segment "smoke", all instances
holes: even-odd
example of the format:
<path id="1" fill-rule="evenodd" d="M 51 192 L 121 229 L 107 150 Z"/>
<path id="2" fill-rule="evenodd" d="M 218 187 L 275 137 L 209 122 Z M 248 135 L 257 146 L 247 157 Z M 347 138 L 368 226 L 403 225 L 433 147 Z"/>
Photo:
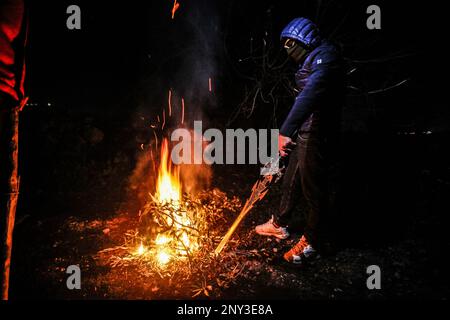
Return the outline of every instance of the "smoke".
<path id="1" fill-rule="evenodd" d="M 181 57 L 181 65 L 175 76 L 174 89 L 177 93 L 183 95 L 185 102 L 185 126 L 191 129 L 195 120 L 203 120 L 204 127 L 208 125 L 209 121 L 208 117 L 209 111 L 218 106 L 216 93 L 221 44 L 220 21 L 216 5 L 211 1 L 205 1 L 186 2 L 186 11 L 182 21 L 189 33 L 188 41 Z M 212 171 L 210 166 L 204 164 L 200 165 L 181 165 L 181 177 L 185 190 L 191 194 L 209 187 L 212 176 Z"/>
<path id="2" fill-rule="evenodd" d="M 199 120 L 205 121 L 204 117 L 208 110 L 217 107 L 216 92 L 218 73 L 218 64 L 220 63 L 221 47 L 220 20 L 216 5 L 213 1 L 205 1 L 186 2 L 183 19 L 180 23 L 182 27 L 186 28 L 185 33 L 187 39 L 183 41 L 184 47 L 180 56 L 180 64 L 179 69 L 175 72 L 174 83 L 174 89 L 179 90 L 179 93 L 184 96 L 187 105 L 186 114 L 188 121 Z M 212 91 L 210 91 L 209 80 L 211 78 Z"/>
<path id="3" fill-rule="evenodd" d="M 142 82 L 142 99 L 139 105 L 138 112 L 140 116 L 136 117 L 138 124 L 134 125 L 142 131 L 148 132 L 148 141 L 144 143 L 145 147 L 139 151 L 135 169 L 129 179 L 130 191 L 141 200 L 145 199 L 149 192 L 153 192 L 156 175 L 154 168 L 158 168 L 159 158 L 159 149 L 154 137 L 153 130 L 149 128 L 149 122 L 155 123 L 158 118 L 156 134 L 160 142 L 163 136 L 168 137 L 173 129 L 180 127 L 191 129 L 195 120 L 201 120 L 207 129 L 209 121 L 208 114 L 218 106 L 216 91 L 218 83 L 222 44 L 221 46 L 220 18 L 216 2 L 205 0 L 197 1 L 179 1 L 180 7 L 175 15 L 175 19 L 166 19 L 162 26 L 153 26 L 149 36 L 149 42 L 148 65 L 143 65 L 150 70 L 148 75 Z M 203 190 L 209 187 L 212 176 L 211 166 L 202 165 L 182 165 L 180 173 L 184 191 L 191 193 Z"/>

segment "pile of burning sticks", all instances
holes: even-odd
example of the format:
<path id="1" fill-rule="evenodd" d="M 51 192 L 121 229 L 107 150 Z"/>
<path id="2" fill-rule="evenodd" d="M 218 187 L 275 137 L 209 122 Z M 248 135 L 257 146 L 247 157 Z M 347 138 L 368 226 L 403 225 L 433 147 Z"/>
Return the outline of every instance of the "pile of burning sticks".
<path id="1" fill-rule="evenodd" d="M 107 255 L 109 265 L 113 268 L 136 268 L 141 276 L 163 280 L 170 278 L 172 283 L 182 282 L 195 284 L 197 291 L 192 295 L 201 294 L 208 295 L 208 288 L 215 286 L 225 286 L 234 279 L 242 268 L 242 263 L 235 257 L 233 252 L 219 256 L 215 255 L 215 248 L 222 238 L 229 225 L 230 218 L 234 218 L 243 206 L 237 197 L 230 198 L 223 192 L 218 189 L 206 190 L 194 195 L 183 193 L 180 178 L 179 168 L 171 165 L 167 140 L 163 140 L 161 144 L 161 154 L 155 193 L 150 195 L 147 203 L 139 213 L 139 220 L 136 228 L 127 232 L 124 236 L 124 243 L 117 247 L 105 249 L 99 253 Z"/>

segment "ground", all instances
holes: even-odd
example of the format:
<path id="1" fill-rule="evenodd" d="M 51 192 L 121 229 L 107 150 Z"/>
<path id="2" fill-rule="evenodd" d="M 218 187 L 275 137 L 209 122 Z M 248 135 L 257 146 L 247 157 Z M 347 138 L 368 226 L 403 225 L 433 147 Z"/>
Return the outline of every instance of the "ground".
<path id="1" fill-rule="evenodd" d="M 254 208 L 239 227 L 230 244 L 223 252 L 220 267 L 229 267 L 225 280 L 213 276 L 212 267 L 195 276 L 203 281 L 192 283 L 166 277 L 162 279 L 134 266 L 114 267 L 99 255 L 101 250 L 122 245 L 126 231 L 136 226 L 139 207 L 129 194 L 137 191 L 127 187 L 138 157 L 133 154 L 141 152 L 139 146 L 145 142 L 147 131 L 130 128 L 116 119 L 96 119 L 63 114 L 44 114 L 42 121 L 37 118 L 42 112 L 30 112 L 23 115 L 22 125 L 28 126 L 22 137 L 22 190 L 15 231 L 11 281 L 11 299 L 155 299 L 188 298 L 261 299 L 353 299 L 424 298 L 447 299 L 449 291 L 449 283 L 445 275 L 449 267 L 445 254 L 449 252 L 450 242 L 447 236 L 449 204 L 450 173 L 444 151 L 447 146 L 445 136 L 410 137 L 353 135 L 344 140 L 343 191 L 341 195 L 343 206 L 335 227 L 338 237 L 335 252 L 300 268 L 288 266 L 279 258 L 298 239 L 299 233 L 284 242 L 255 235 L 254 226 L 265 221 L 277 210 L 280 194 L 279 186 L 275 185 L 267 197 Z M 257 166 L 218 166 L 214 168 L 209 190 L 219 189 L 230 198 L 237 197 L 243 204 L 260 172 Z M 79 264 L 82 271 L 82 290 L 69 291 L 66 286 L 66 267 Z M 371 265 L 378 265 L 382 272 L 381 290 L 368 290 L 366 268 Z M 217 229 L 223 235 L 236 216 L 237 212 L 224 216 L 224 221 Z M 301 214 L 305 208 L 301 201 L 297 213 Z"/>
<path id="2" fill-rule="evenodd" d="M 253 210 L 239 228 L 235 239 L 240 239 L 239 249 L 240 261 L 232 282 L 224 288 L 213 280 L 203 285 L 208 288 L 207 295 L 212 298 L 233 298 L 244 299 L 256 298 L 345 299 L 422 298 L 445 298 L 448 291 L 448 285 L 439 278 L 442 274 L 442 268 L 436 264 L 436 254 L 443 254 L 435 245 L 444 245 L 435 242 L 436 238 L 428 238 L 428 230 L 438 227 L 431 217 L 416 216 L 406 227 L 408 231 L 404 237 L 392 243 L 386 243 L 381 233 L 376 246 L 365 246 L 354 242 L 352 246 L 341 248 L 334 254 L 326 256 L 303 267 L 290 267 L 279 258 L 297 239 L 299 235 L 293 235 L 292 239 L 284 242 L 256 235 L 253 230 L 254 226 L 268 218 L 268 213 L 275 210 L 278 195 L 275 187 L 272 195 Z M 195 287 L 181 286 L 170 282 L 170 278 L 163 279 L 147 276 L 135 267 L 114 268 L 98 258 L 98 251 L 121 244 L 124 234 L 136 220 L 134 212 L 118 212 L 87 217 L 58 215 L 50 218 L 36 220 L 31 217 L 19 222 L 15 236 L 12 294 L 12 298 L 107 299 L 147 299 L 192 298 Z M 217 183 L 229 194 L 238 194 L 243 200 L 250 189 L 250 184 L 255 177 L 253 173 L 245 173 L 234 168 L 235 172 L 217 178 Z M 66 267 L 72 264 L 80 264 L 82 272 L 82 290 L 70 291 L 66 289 Z M 374 264 L 380 266 L 382 273 L 382 290 L 368 290 L 366 286 L 366 268 Z M 221 183 L 230 175 L 234 178 L 232 183 Z M 226 221 L 230 226 L 234 217 L 229 216 Z M 207 298 L 204 292 L 195 298 Z"/>

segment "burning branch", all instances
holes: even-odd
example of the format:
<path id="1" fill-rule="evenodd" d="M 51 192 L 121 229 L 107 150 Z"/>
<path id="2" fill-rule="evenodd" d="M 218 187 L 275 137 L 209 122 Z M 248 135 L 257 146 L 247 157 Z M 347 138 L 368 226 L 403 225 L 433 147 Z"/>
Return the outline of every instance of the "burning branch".
<path id="1" fill-rule="evenodd" d="M 128 231 L 125 235 L 125 242 L 114 248 L 108 248 L 99 252 L 99 257 L 106 260 L 109 265 L 114 268 L 123 268 L 136 267 L 142 275 L 154 278 L 178 285 L 189 285 L 195 297 L 202 293 L 207 295 L 212 291 L 213 285 L 217 283 L 218 287 L 225 287 L 238 276 L 233 270 L 242 270 L 245 265 L 240 259 L 230 259 L 230 255 L 238 255 L 234 251 L 219 258 L 212 254 L 223 230 L 225 217 L 238 211 L 242 204 L 236 197 L 230 199 L 222 192 L 217 189 L 202 192 L 196 195 L 183 193 L 180 177 L 180 168 L 172 165 L 170 159 L 169 144 L 167 139 L 163 139 L 160 144 L 160 153 L 155 192 L 150 195 L 148 201 L 139 214 L 139 218 L 135 223 L 135 229 Z"/>

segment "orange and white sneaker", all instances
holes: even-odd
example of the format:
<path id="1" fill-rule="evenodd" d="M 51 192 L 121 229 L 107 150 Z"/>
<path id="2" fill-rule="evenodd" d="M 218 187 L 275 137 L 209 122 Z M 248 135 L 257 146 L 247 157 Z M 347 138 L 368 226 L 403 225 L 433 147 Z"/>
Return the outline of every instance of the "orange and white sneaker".
<path id="1" fill-rule="evenodd" d="M 307 259 L 309 259 L 317 256 L 317 251 L 310 245 L 305 237 L 306 236 L 302 236 L 298 243 L 292 248 L 287 252 L 283 256 L 285 260 L 291 263 L 296 264 L 301 264 Z"/>
<path id="2" fill-rule="evenodd" d="M 274 218 L 272 215 L 272 218 L 267 222 L 263 224 L 256 226 L 255 230 L 257 234 L 265 236 L 272 236 L 277 238 L 283 240 L 289 237 L 289 233 L 287 229 L 287 228 L 275 225 Z"/>

